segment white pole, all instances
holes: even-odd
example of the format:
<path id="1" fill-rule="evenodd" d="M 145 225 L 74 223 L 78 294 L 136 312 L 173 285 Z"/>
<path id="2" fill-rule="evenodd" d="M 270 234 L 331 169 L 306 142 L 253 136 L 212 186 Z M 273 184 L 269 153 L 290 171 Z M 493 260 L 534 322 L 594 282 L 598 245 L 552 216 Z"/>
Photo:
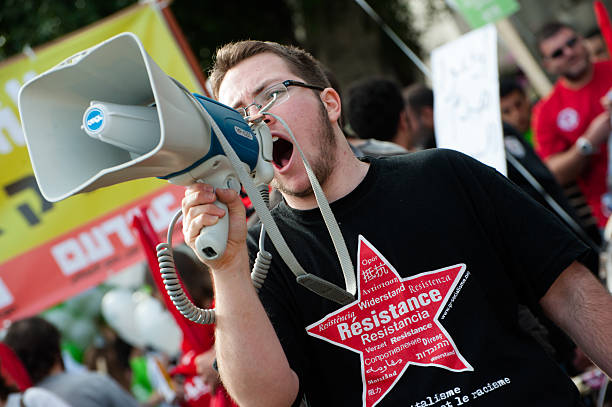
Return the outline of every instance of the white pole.
<path id="1" fill-rule="evenodd" d="M 543 71 L 518 34 L 514 27 L 508 19 L 504 18 L 495 22 L 499 35 L 508 47 L 515 58 L 518 64 L 526 75 L 537 94 L 541 97 L 548 95 L 552 89 L 552 85 L 548 78 Z"/>

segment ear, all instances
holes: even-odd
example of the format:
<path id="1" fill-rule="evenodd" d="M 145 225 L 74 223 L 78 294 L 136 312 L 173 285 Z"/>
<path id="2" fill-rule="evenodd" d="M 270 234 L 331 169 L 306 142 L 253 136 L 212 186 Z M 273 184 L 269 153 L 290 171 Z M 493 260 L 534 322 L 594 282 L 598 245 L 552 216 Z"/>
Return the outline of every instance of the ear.
<path id="1" fill-rule="evenodd" d="M 542 49 L 541 46 L 537 46 L 537 48 L 541 63 L 542 67 L 549 73 L 551 73 L 552 66 L 551 65 L 552 60 L 549 58 L 545 57 Z"/>
<path id="2" fill-rule="evenodd" d="M 434 112 L 433 108 L 428 106 L 423 106 L 421 112 L 421 117 L 422 115 L 421 121 L 427 125 L 431 128 L 435 127 L 434 126 Z"/>
<path id="3" fill-rule="evenodd" d="M 398 133 L 402 131 L 408 131 L 410 130 L 410 126 L 408 120 L 408 113 L 406 109 L 405 108 L 399 113 L 398 130 L 397 128 Z"/>
<path id="4" fill-rule="evenodd" d="M 415 135 L 410 124 L 408 116 L 408 111 L 405 107 L 400 113 L 400 118 L 399 118 L 397 131 L 395 135 L 391 140 L 393 142 L 407 149 L 407 150 L 411 150 L 415 148 Z"/>
<path id="5" fill-rule="evenodd" d="M 320 97 L 327 112 L 329 120 L 332 122 L 336 122 L 340 119 L 341 113 L 341 99 L 339 95 L 335 89 L 331 88 L 326 88 L 320 93 Z"/>

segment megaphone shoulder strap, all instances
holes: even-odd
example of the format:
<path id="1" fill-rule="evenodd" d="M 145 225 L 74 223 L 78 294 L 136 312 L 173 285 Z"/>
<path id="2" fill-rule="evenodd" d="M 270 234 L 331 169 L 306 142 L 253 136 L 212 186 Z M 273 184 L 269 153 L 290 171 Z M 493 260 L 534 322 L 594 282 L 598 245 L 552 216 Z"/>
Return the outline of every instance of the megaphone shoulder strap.
<path id="1" fill-rule="evenodd" d="M 282 118 L 274 114 L 267 112 L 262 113 L 272 116 L 282 124 L 287 129 L 292 140 L 300 155 L 303 162 L 314 193 L 319 208 L 326 226 L 332 239 L 343 273 L 345 281 L 346 290 L 354 296 L 356 292 L 356 279 L 354 271 L 354 267 L 337 222 L 320 184 L 290 128 Z"/>

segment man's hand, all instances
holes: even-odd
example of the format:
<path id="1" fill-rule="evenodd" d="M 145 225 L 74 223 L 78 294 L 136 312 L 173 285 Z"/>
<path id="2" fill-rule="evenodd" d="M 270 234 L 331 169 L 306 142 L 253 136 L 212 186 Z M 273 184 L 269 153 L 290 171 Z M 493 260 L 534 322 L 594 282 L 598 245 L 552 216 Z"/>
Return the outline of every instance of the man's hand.
<path id="1" fill-rule="evenodd" d="M 205 384 L 211 388 L 211 394 L 214 394 L 217 387 L 220 382 L 220 378 L 218 372 L 213 368 L 213 364 L 216 356 L 216 353 L 213 346 L 213 348 L 196 356 L 194 360 L 196 366 L 196 370 L 198 374 L 203 380 Z"/>
<path id="2" fill-rule="evenodd" d="M 594 118 L 589 125 L 584 135 L 593 145 L 596 148 L 602 144 L 606 142 L 612 130 L 610 119 L 610 111 L 606 110 Z"/>
<path id="3" fill-rule="evenodd" d="M 230 189 L 215 189 L 209 184 L 197 183 L 186 188 L 185 195 L 182 201 L 183 221 L 183 231 L 185 242 L 191 247 L 201 260 L 214 270 L 223 269 L 230 265 L 240 250 L 246 250 L 246 216 L 244 206 L 237 193 Z M 216 260 L 207 260 L 201 257 L 195 247 L 195 241 L 204 227 L 215 225 L 219 218 L 229 216 L 228 242 L 224 254 Z M 214 204 L 217 199 L 227 205 L 229 214 Z"/>
<path id="4" fill-rule="evenodd" d="M 545 163 L 552 173 L 559 184 L 563 186 L 576 179 L 586 167 L 589 160 L 589 156 L 582 153 L 575 143 L 572 147 L 565 151 L 554 154 L 545 159 Z M 582 137 L 588 140 L 592 144 L 594 151 L 598 150 L 602 144 L 606 142 L 612 130 L 609 111 L 604 111 L 594 118 L 589 125 Z"/>
<path id="5" fill-rule="evenodd" d="M 606 93 L 600 100 L 600 102 L 606 111 L 612 111 L 612 88 L 610 88 Z"/>

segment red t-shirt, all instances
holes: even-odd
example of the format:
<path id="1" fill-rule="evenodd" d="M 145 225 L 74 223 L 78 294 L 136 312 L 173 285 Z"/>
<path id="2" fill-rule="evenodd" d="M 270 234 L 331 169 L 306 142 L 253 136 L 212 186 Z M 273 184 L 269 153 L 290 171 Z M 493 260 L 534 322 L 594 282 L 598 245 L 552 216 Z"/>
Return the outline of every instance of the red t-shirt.
<path id="1" fill-rule="evenodd" d="M 586 130 L 593 119 L 604 110 L 599 100 L 612 88 L 612 61 L 605 61 L 594 64 L 593 78 L 588 84 L 577 90 L 567 88 L 561 81 L 557 81 L 551 94 L 536 104 L 533 113 L 533 127 L 537 143 L 537 152 L 543 160 L 551 155 L 568 150 Z M 606 178 L 608 163 L 608 151 L 607 144 L 603 143 L 600 147 L 598 152 L 592 155 L 585 169 L 578 177 L 577 182 L 598 221 L 600 228 L 606 225 L 607 217 L 602 210 L 601 197 L 607 191 Z"/>

